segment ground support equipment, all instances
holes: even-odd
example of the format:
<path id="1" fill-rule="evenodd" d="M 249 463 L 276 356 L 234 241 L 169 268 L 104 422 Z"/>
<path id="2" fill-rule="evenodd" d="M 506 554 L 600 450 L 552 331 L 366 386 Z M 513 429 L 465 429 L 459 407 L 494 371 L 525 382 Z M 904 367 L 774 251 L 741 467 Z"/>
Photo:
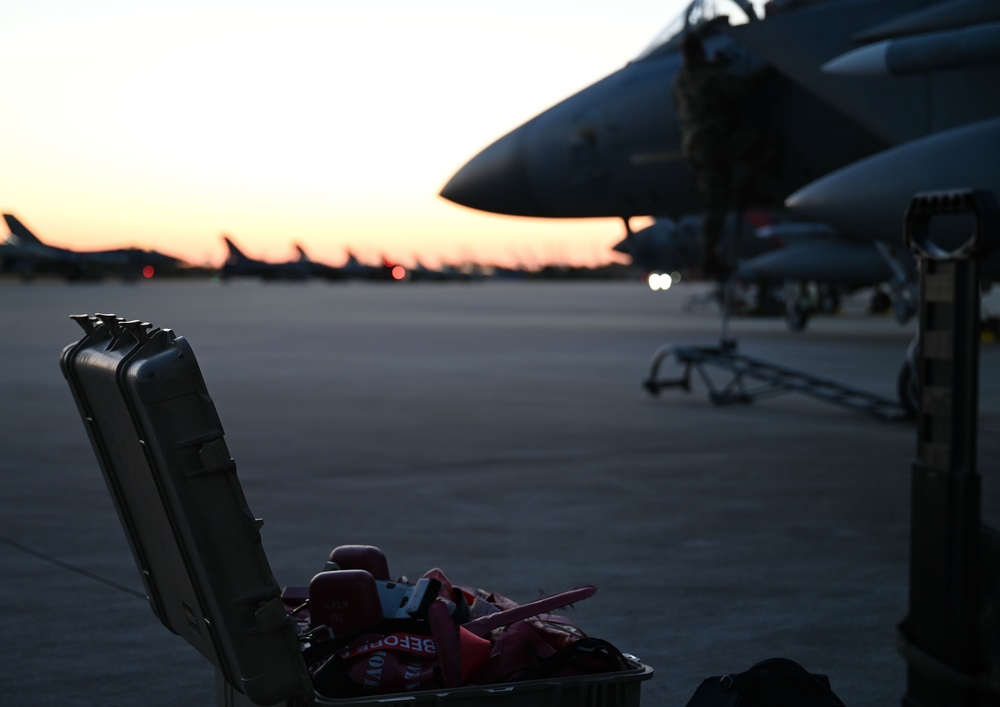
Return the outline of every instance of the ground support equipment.
<path id="1" fill-rule="evenodd" d="M 845 385 L 829 379 L 751 357 L 737 351 L 736 341 L 725 338 L 718 346 L 700 346 L 668 345 L 660 348 L 654 355 L 649 376 L 643 384 L 651 394 L 656 395 L 664 388 L 680 388 L 689 393 L 692 368 L 708 389 L 710 400 L 717 405 L 752 402 L 758 399 L 794 392 L 810 396 L 829 403 L 864 413 L 884 421 L 896 421 L 908 418 L 908 410 L 899 402 Z M 659 378 L 659 370 L 662 364 L 672 357 L 683 370 L 678 378 Z M 710 368 L 730 377 L 721 385 L 709 373 Z"/>

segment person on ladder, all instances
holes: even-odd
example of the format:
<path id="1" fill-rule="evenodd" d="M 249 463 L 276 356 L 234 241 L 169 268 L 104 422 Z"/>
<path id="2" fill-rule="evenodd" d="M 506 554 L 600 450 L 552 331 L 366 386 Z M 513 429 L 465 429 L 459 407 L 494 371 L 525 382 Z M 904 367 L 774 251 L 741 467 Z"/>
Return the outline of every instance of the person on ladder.
<path id="1" fill-rule="evenodd" d="M 740 118 L 743 101 L 761 89 L 774 73 L 767 65 L 749 74 L 736 74 L 719 58 L 709 61 L 701 38 L 696 33 L 688 33 L 680 44 L 684 64 L 672 83 L 672 94 L 681 131 L 681 152 L 693 171 L 698 191 L 704 207 L 700 246 L 702 274 L 707 278 L 725 280 L 729 269 L 721 247 L 721 239 L 726 212 L 734 208 L 740 211 L 749 203 L 767 200 L 755 182 L 776 172 L 780 142 L 776 135 L 742 123 Z"/>

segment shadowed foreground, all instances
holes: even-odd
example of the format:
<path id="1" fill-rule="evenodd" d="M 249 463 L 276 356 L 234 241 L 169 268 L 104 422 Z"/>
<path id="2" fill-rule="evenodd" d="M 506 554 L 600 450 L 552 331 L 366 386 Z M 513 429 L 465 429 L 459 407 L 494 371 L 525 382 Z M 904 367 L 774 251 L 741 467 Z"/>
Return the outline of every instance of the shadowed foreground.
<path id="1" fill-rule="evenodd" d="M 142 598 L 130 552 L 58 363 L 60 349 L 81 335 L 67 314 L 107 311 L 173 328 L 192 343 L 219 412 L 252 510 L 265 520 L 263 540 L 278 583 L 305 585 L 337 544 L 377 544 L 388 554 L 391 573 L 414 577 L 437 565 L 456 581 L 496 590 L 520 601 L 591 582 L 600 592 L 572 610 L 583 630 L 612 641 L 657 670 L 643 688 L 643 705 L 683 705 L 705 675 L 740 670 L 763 658 L 783 655 L 830 676 L 836 693 L 851 706 L 894 704 L 903 694 L 905 669 L 894 651 L 894 625 L 906 614 L 909 470 L 916 444 L 913 426 L 887 424 L 801 397 L 782 397 L 748 406 L 712 408 L 701 387 L 651 398 L 640 388 L 653 352 L 662 343 L 714 343 L 719 333 L 715 312 L 683 312 L 684 289 L 656 295 L 637 284 L 502 284 L 409 287 L 179 283 L 1 286 L 0 453 L 0 627 L 0 692 L 14 704 L 214 704 L 213 669 L 199 654 L 160 625 Z M 789 335 L 779 319 L 733 321 L 731 332 L 746 352 L 891 396 L 911 327 L 858 315 L 815 320 L 804 334 Z M 980 448 L 987 518 L 996 515 L 993 461 L 1000 443 L 1000 388 L 995 347 L 983 349 Z"/>

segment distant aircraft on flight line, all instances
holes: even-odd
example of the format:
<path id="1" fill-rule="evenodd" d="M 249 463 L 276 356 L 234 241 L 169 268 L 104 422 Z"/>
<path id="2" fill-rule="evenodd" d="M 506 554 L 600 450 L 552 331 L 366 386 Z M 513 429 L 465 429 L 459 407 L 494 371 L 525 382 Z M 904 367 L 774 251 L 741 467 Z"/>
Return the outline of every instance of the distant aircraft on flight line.
<path id="1" fill-rule="evenodd" d="M 178 270 L 186 265 L 183 260 L 155 251 L 149 251 L 136 248 L 126 248 L 101 251 L 77 251 L 45 244 L 14 215 L 9 213 L 3 215 L 10 233 L 0 245 L 0 272 L 15 274 L 27 279 L 43 275 L 62 277 L 68 280 L 94 280 L 109 277 L 119 277 L 125 279 L 149 278 L 158 273 Z"/>
<path id="2" fill-rule="evenodd" d="M 340 266 L 329 265 L 312 260 L 301 245 L 294 245 L 298 254 L 298 259 L 285 262 L 272 262 L 255 259 L 245 255 L 229 236 L 223 235 L 228 251 L 228 256 L 221 269 L 220 273 L 223 279 L 238 277 L 256 277 L 266 280 L 302 281 L 313 278 L 335 281 L 355 279 L 389 281 L 406 279 L 406 269 L 385 259 L 381 265 L 370 265 L 360 262 L 353 253 L 349 252 L 345 263 Z"/>
<path id="3" fill-rule="evenodd" d="M 695 0 L 631 63 L 542 113 L 491 144 L 458 170 L 441 191 L 442 197 L 467 207 L 504 214 L 556 218 L 645 216 L 680 218 L 703 210 L 690 169 L 680 154 L 680 132 L 669 86 L 681 66 L 680 43 L 687 32 L 698 32 L 710 54 L 740 73 L 768 64 L 778 73 L 747 105 L 746 122 L 780 136 L 784 147 L 780 175 L 769 196 L 789 209 L 789 216 L 830 232 L 826 237 L 804 240 L 741 262 L 738 274 L 756 280 L 849 283 L 859 270 L 891 285 L 897 317 L 903 321 L 913 313 L 912 264 L 901 244 L 902 216 L 912 194 L 922 191 L 976 186 L 1000 194 L 1000 4 L 994 0 L 773 0 L 761 19 L 747 0 Z M 983 270 L 988 278 L 1000 275 L 1000 260 L 995 255 Z M 767 199 L 745 204 L 750 209 L 773 206 Z"/>

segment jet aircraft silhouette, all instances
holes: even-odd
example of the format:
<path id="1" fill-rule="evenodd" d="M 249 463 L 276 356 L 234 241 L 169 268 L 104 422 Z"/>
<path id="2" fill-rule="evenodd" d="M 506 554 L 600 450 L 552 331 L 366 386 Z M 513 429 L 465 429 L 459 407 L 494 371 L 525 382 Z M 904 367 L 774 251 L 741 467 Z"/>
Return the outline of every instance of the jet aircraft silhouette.
<path id="1" fill-rule="evenodd" d="M 355 279 L 366 280 L 397 280 L 404 279 L 406 273 L 405 269 L 386 258 L 382 258 L 382 264 L 378 266 L 362 263 L 353 252 L 348 251 L 346 260 L 343 265 L 337 266 L 321 263 L 311 259 L 300 244 L 295 246 L 300 256 L 299 262 L 306 266 L 310 276 L 332 281 L 339 281 Z"/>
<path id="2" fill-rule="evenodd" d="M 314 277 L 330 281 L 340 281 L 346 279 L 347 275 L 344 268 L 330 265 L 312 260 L 300 244 L 295 244 L 295 248 L 299 255 L 298 263 L 305 269 L 308 277 Z"/>
<path id="3" fill-rule="evenodd" d="M 149 277 L 158 272 L 175 270 L 186 265 L 182 260 L 156 251 L 136 248 L 126 248 L 101 251 L 78 251 L 46 244 L 40 239 L 15 216 L 8 213 L 3 216 L 10 233 L 0 245 L 0 272 L 12 273 L 27 279 L 42 275 L 62 277 L 72 281 L 101 279 L 107 277 L 119 277 L 125 279 L 135 279 Z"/>
<path id="4" fill-rule="evenodd" d="M 347 259 L 341 269 L 347 279 L 353 279 L 383 281 L 399 281 L 405 279 L 407 274 L 404 267 L 383 256 L 381 264 L 375 265 L 361 262 L 352 251 L 347 251 Z"/>
<path id="5" fill-rule="evenodd" d="M 555 218 L 586 217 L 681 216 L 702 212 L 692 173 L 680 153 L 680 130 L 668 87 L 681 65 L 679 45 L 686 32 L 699 32 L 710 54 L 742 73 L 767 63 L 778 75 L 747 103 L 745 122 L 781 136 L 784 145 L 780 176 L 767 195 L 744 198 L 743 208 L 767 207 L 771 199 L 788 204 L 794 217 L 832 227 L 829 239 L 787 246 L 740 264 L 744 277 L 846 283 L 887 277 L 896 298 L 898 319 L 912 314 L 911 263 L 900 245 L 902 216 L 909 198 L 917 191 L 972 186 L 1000 192 L 1000 92 L 995 65 L 1000 61 L 1000 4 L 992 0 L 775 0 L 760 19 L 746 0 L 729 2 L 730 10 L 747 15 L 745 24 L 733 25 L 725 15 L 711 13 L 718 3 L 694 0 L 654 43 L 629 64 L 549 109 L 494 142 L 459 169 L 440 191 L 442 197 L 471 208 L 506 214 Z M 992 278 L 999 272 L 992 260 L 983 272 Z"/>
<path id="6" fill-rule="evenodd" d="M 329 281 L 364 280 L 390 281 L 404 279 L 405 269 L 385 258 L 381 265 L 371 265 L 363 263 L 349 250 L 344 264 L 339 267 L 312 260 L 301 245 L 295 243 L 298 259 L 285 262 L 271 262 L 254 259 L 243 253 L 230 237 L 223 235 L 228 251 L 228 256 L 220 272 L 223 279 L 235 277 L 255 277 L 270 281 L 302 281 L 312 278 L 317 278 Z"/>
<path id="7" fill-rule="evenodd" d="M 236 277 L 257 277 L 264 280 L 301 281 L 308 279 L 312 274 L 312 267 L 310 261 L 301 259 L 284 262 L 272 262 L 255 259 L 245 255 L 229 236 L 223 235 L 223 239 L 227 247 L 228 253 L 227 258 L 222 267 L 220 273 L 223 279 L 228 279 Z"/>

